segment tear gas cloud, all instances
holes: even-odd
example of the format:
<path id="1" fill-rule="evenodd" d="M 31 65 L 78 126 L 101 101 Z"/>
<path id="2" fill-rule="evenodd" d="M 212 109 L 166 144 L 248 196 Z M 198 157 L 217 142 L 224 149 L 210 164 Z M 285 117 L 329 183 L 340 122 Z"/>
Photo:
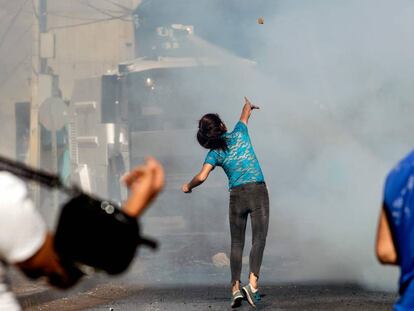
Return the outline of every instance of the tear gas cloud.
<path id="1" fill-rule="evenodd" d="M 389 1 L 383 0 L 318 0 L 314 1 L 296 0 L 241 1 L 231 9 L 228 1 L 222 1 L 193 2 L 191 14 L 182 10 L 173 18 L 175 23 L 187 23 L 190 15 L 195 24 L 195 33 L 205 41 L 205 55 L 211 53 L 209 42 L 222 46 L 219 58 L 245 58 L 257 62 L 254 66 L 236 61 L 229 67 L 201 77 L 195 73 L 183 88 L 187 90 L 196 82 L 201 91 L 197 94 L 183 93 L 176 89 L 170 91 L 180 99 L 173 108 L 188 113 L 188 101 L 194 104 L 194 117 L 188 121 L 195 135 L 198 117 L 207 112 L 219 112 L 229 129 L 233 127 L 241 111 L 243 95 L 262 108 L 253 112 L 249 126 L 250 134 L 267 182 L 271 199 L 271 213 L 269 233 L 262 270 L 264 282 L 348 281 L 361 283 L 372 288 L 394 288 L 397 282 L 397 269 L 380 267 L 374 256 L 375 229 L 381 205 L 383 180 L 388 169 L 413 146 L 413 114 L 414 53 L 414 2 L 406 0 Z M 216 253 L 229 251 L 229 231 L 227 221 L 227 194 L 224 174 L 218 169 L 212 173 L 212 179 L 189 195 L 181 194 L 178 186 L 162 195 L 143 220 L 145 232 L 161 235 L 162 249 L 154 255 L 143 251 L 132 272 L 163 282 L 179 282 L 228 281 L 229 268 L 211 269 L 211 259 Z M 195 139 L 188 142 L 188 152 L 198 153 L 200 168 L 204 154 Z M 174 6 L 183 1 L 163 1 L 164 11 L 174 12 Z M 245 254 L 249 251 L 250 238 L 247 234 Z M 188 225 L 179 214 L 183 212 L 190 221 Z M 261 15 L 264 19 L 263 25 L 256 22 Z M 221 188 L 214 188 L 214 182 L 221 182 Z M 142 262 L 152 263 L 143 269 Z"/>
<path id="2" fill-rule="evenodd" d="M 379 266 L 374 255 L 374 245 L 377 220 L 381 205 L 383 180 L 388 169 L 412 147 L 411 119 L 413 90 L 411 86 L 414 75 L 412 68 L 414 42 L 410 32 L 414 25 L 414 4 L 409 1 L 322 1 L 259 1 L 258 5 L 263 11 L 255 17 L 241 10 L 232 10 L 227 18 L 236 24 L 240 21 L 240 42 L 232 38 L 242 50 L 232 49 L 233 53 L 244 54 L 258 63 L 255 67 L 234 67 L 232 71 L 199 82 L 208 87 L 215 87 L 221 105 L 217 110 L 230 129 L 236 121 L 241 107 L 244 94 L 262 109 L 254 112 L 249 127 L 256 152 L 261 162 L 271 197 L 271 222 L 263 269 L 268 277 L 262 278 L 266 282 L 315 281 L 343 281 L 358 282 L 372 288 L 394 288 L 398 270 Z M 219 195 L 222 212 L 208 214 L 202 219 L 206 224 L 223 223 L 221 219 L 227 215 L 227 193 L 210 193 L 216 202 Z M 222 8 L 219 1 L 194 19 L 207 20 L 212 16 L 221 16 Z M 217 43 L 226 41 L 223 30 L 210 23 L 208 38 Z M 211 97 L 197 97 L 197 108 L 212 113 Z M 189 199 L 183 196 L 170 206 L 189 204 Z M 208 197 L 210 189 L 201 187 L 195 191 Z M 193 202 L 191 208 L 198 211 L 207 207 Z M 210 247 L 214 247 L 214 236 L 205 239 Z M 262 14 L 266 22 L 259 26 L 256 21 Z M 194 140 L 193 148 L 200 148 Z"/>

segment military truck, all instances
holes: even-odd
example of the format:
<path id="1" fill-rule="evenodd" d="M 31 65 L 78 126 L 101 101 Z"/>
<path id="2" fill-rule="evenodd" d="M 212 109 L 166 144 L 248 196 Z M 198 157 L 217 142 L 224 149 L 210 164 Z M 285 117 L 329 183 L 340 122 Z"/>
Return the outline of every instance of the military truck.
<path id="1" fill-rule="evenodd" d="M 129 169 L 143 162 L 146 156 L 153 155 L 162 162 L 166 171 L 166 204 L 162 204 L 162 215 L 177 214 L 177 207 L 171 206 L 184 199 L 175 197 L 181 195 L 180 185 L 188 180 L 201 168 L 206 152 L 196 143 L 196 133 L 199 117 L 206 112 L 221 112 L 235 118 L 241 106 L 242 96 L 238 81 L 241 67 L 249 68 L 254 63 L 233 56 L 199 39 L 192 38 L 197 49 L 204 52 L 201 57 L 171 57 L 141 58 L 119 64 L 117 69 L 102 76 L 76 81 L 69 108 L 70 121 L 69 132 L 71 167 L 72 179 L 79 183 L 84 190 L 121 202 L 127 195 L 120 182 L 120 177 Z M 207 191 L 190 199 L 186 197 L 187 206 L 198 204 L 194 200 L 206 202 L 213 207 L 218 205 L 216 201 L 225 198 L 226 180 L 221 173 L 212 175 L 205 187 L 218 187 L 213 194 Z M 196 211 L 181 210 L 179 217 Z M 218 196 L 217 191 L 222 191 L 223 196 Z M 236 112 L 230 105 L 235 106 Z M 180 218 L 184 227 L 185 222 Z"/>

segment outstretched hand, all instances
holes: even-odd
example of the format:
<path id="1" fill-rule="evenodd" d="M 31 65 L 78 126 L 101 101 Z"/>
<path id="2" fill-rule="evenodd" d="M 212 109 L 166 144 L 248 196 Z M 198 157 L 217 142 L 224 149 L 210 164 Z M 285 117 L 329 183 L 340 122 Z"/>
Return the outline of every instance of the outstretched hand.
<path id="1" fill-rule="evenodd" d="M 252 104 L 247 97 L 244 97 L 245 103 L 247 105 L 249 105 L 252 110 L 255 109 L 260 109 L 260 107 Z"/>
<path id="2" fill-rule="evenodd" d="M 259 107 L 252 104 L 247 98 L 248 97 L 244 97 L 244 104 L 240 118 L 240 121 L 246 124 L 247 125 L 249 119 L 251 114 L 252 110 L 257 109 L 259 109 Z"/>
<path id="3" fill-rule="evenodd" d="M 137 217 L 148 207 L 150 202 L 157 196 L 164 186 L 165 180 L 165 174 L 162 166 L 154 157 L 148 157 L 143 165 L 138 166 L 121 178 L 122 180 L 131 191 L 131 194 L 124 205 L 123 211 L 133 217 Z"/>

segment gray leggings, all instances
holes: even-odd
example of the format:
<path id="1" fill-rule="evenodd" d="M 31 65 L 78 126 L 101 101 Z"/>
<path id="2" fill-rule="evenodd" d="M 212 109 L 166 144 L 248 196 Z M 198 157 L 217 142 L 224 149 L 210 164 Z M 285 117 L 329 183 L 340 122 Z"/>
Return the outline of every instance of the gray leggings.
<path id="1" fill-rule="evenodd" d="M 230 198 L 229 215 L 231 238 L 231 247 L 230 262 L 232 278 L 232 284 L 240 279 L 242 264 L 242 257 L 245 240 L 245 232 L 248 215 L 250 214 L 252 229 L 252 246 L 249 259 L 250 271 L 259 277 L 260 268 L 264 251 L 268 229 L 269 217 L 269 200 L 267 188 L 264 183 L 250 183 L 230 189 Z"/>

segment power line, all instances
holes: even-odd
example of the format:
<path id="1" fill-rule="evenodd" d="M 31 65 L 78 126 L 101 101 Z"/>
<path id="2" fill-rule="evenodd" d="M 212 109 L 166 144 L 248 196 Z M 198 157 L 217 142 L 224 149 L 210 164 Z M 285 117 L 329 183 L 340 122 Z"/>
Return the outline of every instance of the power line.
<path id="1" fill-rule="evenodd" d="M 26 8 L 21 11 L 21 14 L 27 14 L 32 16 L 33 15 L 33 11 L 32 8 Z M 11 10 L 0 9 L 4 11 L 4 15 L 1 17 L 10 16 L 14 11 L 14 9 L 12 13 Z M 0 24 L 6 20 L 0 20 Z"/>
<path id="2" fill-rule="evenodd" d="M 83 0 L 78 0 L 81 5 L 88 7 L 104 15 L 108 16 L 108 18 L 96 19 L 81 23 L 64 25 L 60 26 L 50 27 L 49 30 L 54 30 L 71 28 L 88 25 L 104 22 L 114 20 L 120 20 L 130 22 L 131 20 L 125 18 L 131 16 L 131 10 L 130 10 L 126 13 L 119 15 L 114 15 L 102 9 L 91 4 L 87 0 L 86 4 Z M 109 1 L 111 0 L 106 0 Z"/>
<path id="3" fill-rule="evenodd" d="M 25 36 L 29 33 L 32 28 L 32 25 L 34 24 L 29 24 L 27 28 L 19 35 L 17 36 L 15 42 L 14 40 L 13 44 L 9 45 L 10 46 L 9 48 L 5 50 L 4 55 L 8 55 L 9 54 L 8 52 L 13 48 L 15 48 L 21 44 L 21 43 L 25 41 L 21 39 L 25 38 L 23 37 Z"/>
<path id="4" fill-rule="evenodd" d="M 134 10 L 125 6 L 115 2 L 111 0 L 104 0 L 105 2 L 110 3 L 113 5 L 118 7 L 122 9 L 123 11 L 133 13 Z"/>
<path id="5" fill-rule="evenodd" d="M 6 37 L 12 28 L 17 18 L 20 14 L 28 1 L 29 0 L 25 0 L 16 12 L 12 18 L 8 26 L 2 36 L 0 40 L 0 48 L 1 48 L 5 41 Z M 12 68 L 0 82 L 0 88 L 1 88 L 15 75 L 17 71 L 26 61 L 30 56 L 30 54 L 28 54 Z M 18 41 L 13 45 L 16 46 L 23 41 L 21 40 L 29 31 L 32 27 L 31 23 L 22 33 L 18 38 Z"/>
<path id="6" fill-rule="evenodd" d="M 61 17 L 74 20 L 78 20 L 93 21 L 97 21 L 101 19 L 95 18 L 90 18 L 86 17 L 74 16 L 66 15 L 58 13 L 48 12 L 48 15 L 51 16 Z"/>
<path id="7" fill-rule="evenodd" d="M 67 25 L 57 26 L 49 28 L 49 30 L 54 30 L 71 28 L 88 25 L 95 24 L 107 21 L 116 20 L 129 21 L 122 18 L 122 17 L 126 17 L 130 15 L 129 14 L 125 14 L 125 15 L 119 17 L 107 18 L 93 21 L 75 24 L 71 24 Z"/>
<path id="8" fill-rule="evenodd" d="M 24 0 L 19 8 L 15 14 L 12 18 L 8 26 L 0 39 L 0 48 L 1 48 L 5 41 L 5 39 L 7 35 L 12 28 L 17 18 L 20 14 L 24 7 L 28 1 L 29 0 Z"/>
<path id="9" fill-rule="evenodd" d="M 24 55 L 26 56 L 14 66 L 8 73 L 4 79 L 0 81 L 0 88 L 2 88 L 17 72 L 17 71 L 31 56 L 29 53 L 28 55 Z"/>
<path id="10" fill-rule="evenodd" d="M 120 19 L 124 17 L 125 15 L 125 14 L 116 16 L 117 15 L 114 15 L 108 11 L 98 7 L 91 4 L 90 3 L 90 2 L 86 0 L 86 4 L 84 1 L 80 0 L 79 2 L 80 4 L 92 9 L 100 13 L 109 17 L 115 18 L 119 18 Z M 118 11 L 114 13 L 122 13 Z M 127 14 L 127 15 L 131 15 L 129 14 Z M 130 13 L 129 11 L 128 13 Z"/>

